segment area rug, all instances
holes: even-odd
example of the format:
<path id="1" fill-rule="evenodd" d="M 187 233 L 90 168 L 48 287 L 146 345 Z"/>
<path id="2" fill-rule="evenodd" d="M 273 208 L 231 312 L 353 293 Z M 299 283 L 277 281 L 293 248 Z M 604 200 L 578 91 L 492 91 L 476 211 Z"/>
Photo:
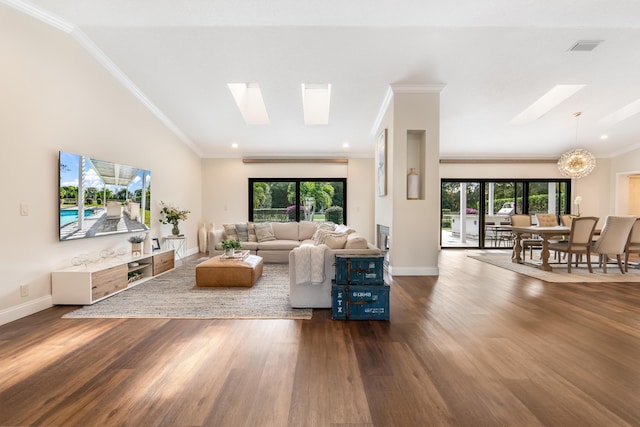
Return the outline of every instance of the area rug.
<path id="1" fill-rule="evenodd" d="M 578 268 L 572 267 L 572 272 L 568 273 L 565 263 L 552 264 L 553 271 L 549 272 L 537 268 L 536 265 L 512 263 L 511 258 L 511 252 L 498 254 L 488 252 L 482 253 L 479 251 L 468 251 L 467 256 L 474 259 L 525 275 L 549 282 L 568 283 L 601 282 L 640 282 L 640 269 L 630 267 L 628 273 L 621 274 L 617 265 L 609 264 L 607 267 L 607 274 L 603 273 L 601 268 L 597 268 L 597 262 L 592 263 L 594 273 L 589 273 L 588 269 L 586 265 L 581 265 Z"/>
<path id="2" fill-rule="evenodd" d="M 262 276 L 252 288 L 232 287 L 228 288 L 222 287 L 198 288 L 195 284 L 195 266 L 207 258 L 186 263 L 169 272 L 92 305 L 84 307 L 62 316 L 66 318 L 159 318 L 190 319 L 198 318 L 205 319 L 312 319 L 312 309 L 295 309 L 290 307 L 288 268 L 288 264 L 265 264 Z"/>

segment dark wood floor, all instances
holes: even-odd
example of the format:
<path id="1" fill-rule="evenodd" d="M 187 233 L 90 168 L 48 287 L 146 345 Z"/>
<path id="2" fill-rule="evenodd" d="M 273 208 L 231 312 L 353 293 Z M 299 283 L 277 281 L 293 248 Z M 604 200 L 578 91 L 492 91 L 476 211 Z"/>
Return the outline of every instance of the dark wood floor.
<path id="1" fill-rule="evenodd" d="M 0 425 L 111 426 L 432 426 L 443 425 L 470 426 L 607 426 L 640 425 L 640 284 L 550 284 L 465 257 L 465 251 L 448 250 L 441 253 L 440 277 L 399 277 L 392 282 L 390 322 L 331 322 L 329 310 L 316 310 L 312 320 L 60 319 L 71 307 L 56 307 L 0 327 Z"/>

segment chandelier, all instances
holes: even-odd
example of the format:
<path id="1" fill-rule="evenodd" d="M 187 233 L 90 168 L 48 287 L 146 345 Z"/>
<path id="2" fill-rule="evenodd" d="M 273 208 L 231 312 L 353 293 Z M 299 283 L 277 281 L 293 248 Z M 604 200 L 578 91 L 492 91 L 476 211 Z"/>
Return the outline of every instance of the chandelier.
<path id="1" fill-rule="evenodd" d="M 562 154 L 557 163 L 560 173 L 565 177 L 578 179 L 589 175 L 594 169 L 596 165 L 596 158 L 589 152 L 582 149 L 573 149 Z M 576 144 L 577 142 L 578 125 L 577 120 L 582 113 L 578 112 L 573 115 L 576 117 Z"/>

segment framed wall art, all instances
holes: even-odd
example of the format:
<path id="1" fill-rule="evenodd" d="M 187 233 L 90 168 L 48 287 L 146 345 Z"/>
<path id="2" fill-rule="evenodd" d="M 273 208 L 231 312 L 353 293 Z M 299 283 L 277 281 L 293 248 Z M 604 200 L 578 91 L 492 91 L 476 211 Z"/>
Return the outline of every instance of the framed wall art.
<path id="1" fill-rule="evenodd" d="M 384 196 L 387 194 L 386 171 L 386 156 L 387 134 L 387 129 L 383 129 L 378 138 L 376 151 L 377 163 L 377 192 L 378 196 Z"/>

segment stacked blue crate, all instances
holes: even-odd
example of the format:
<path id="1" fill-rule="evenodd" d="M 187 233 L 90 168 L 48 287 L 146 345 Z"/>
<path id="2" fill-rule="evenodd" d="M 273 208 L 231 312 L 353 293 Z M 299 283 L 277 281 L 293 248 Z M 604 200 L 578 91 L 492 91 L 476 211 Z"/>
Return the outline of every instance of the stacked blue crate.
<path id="1" fill-rule="evenodd" d="M 332 287 L 332 319 L 337 320 L 389 320 L 389 296 L 390 286 L 384 283 L 383 257 L 364 257 L 358 256 L 336 255 L 336 274 L 335 283 Z"/>

